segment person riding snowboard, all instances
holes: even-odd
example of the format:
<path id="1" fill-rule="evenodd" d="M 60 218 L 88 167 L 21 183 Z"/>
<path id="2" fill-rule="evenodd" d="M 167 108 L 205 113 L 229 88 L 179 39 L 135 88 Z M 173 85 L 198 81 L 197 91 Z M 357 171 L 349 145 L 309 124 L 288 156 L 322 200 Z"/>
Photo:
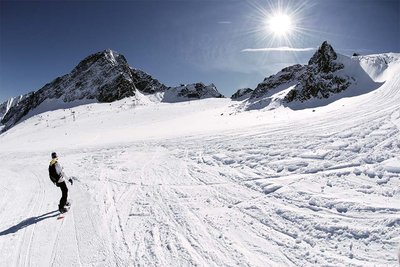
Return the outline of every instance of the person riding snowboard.
<path id="1" fill-rule="evenodd" d="M 59 213 L 63 213 L 67 212 L 70 206 L 70 204 L 67 199 L 68 199 L 68 188 L 65 182 L 67 178 L 64 172 L 63 173 L 63 168 L 58 161 L 58 157 L 56 152 L 51 153 L 52 160 L 50 161 L 49 170 L 49 175 L 51 180 L 55 185 L 61 189 L 62 195 L 62 196 L 59 203 Z M 72 186 L 73 182 L 73 181 L 70 177 L 68 180 L 71 184 Z"/>

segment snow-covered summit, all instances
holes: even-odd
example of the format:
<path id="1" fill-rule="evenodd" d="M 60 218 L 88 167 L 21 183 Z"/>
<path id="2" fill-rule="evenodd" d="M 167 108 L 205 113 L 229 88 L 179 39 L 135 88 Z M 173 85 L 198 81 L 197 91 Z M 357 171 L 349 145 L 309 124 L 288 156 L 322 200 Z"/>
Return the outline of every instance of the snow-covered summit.
<path id="1" fill-rule="evenodd" d="M 259 84 L 251 95 L 246 104 L 246 109 L 252 109 L 263 108 L 272 104 L 274 106 L 283 104 L 291 106 L 306 107 L 310 105 L 312 99 L 321 99 L 326 100 L 321 102 L 326 103 L 328 98 L 333 101 L 341 97 L 357 95 L 376 89 L 379 85 L 373 81 L 360 65 L 358 61 L 348 57 L 336 53 L 330 44 L 325 41 L 317 50 L 306 65 L 302 65 L 298 64 L 284 68 L 276 74 L 265 78 L 263 82 Z M 313 105 L 319 105 L 314 100 Z"/>

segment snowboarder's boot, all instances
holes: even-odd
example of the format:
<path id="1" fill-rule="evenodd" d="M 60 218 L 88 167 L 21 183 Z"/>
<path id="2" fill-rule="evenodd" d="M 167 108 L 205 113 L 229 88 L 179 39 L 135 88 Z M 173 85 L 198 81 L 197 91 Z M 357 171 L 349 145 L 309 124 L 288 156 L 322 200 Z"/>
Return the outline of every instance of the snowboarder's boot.
<path id="1" fill-rule="evenodd" d="M 64 207 L 61 207 L 59 204 L 59 211 L 60 213 L 64 213 L 68 211 L 69 210 Z"/>

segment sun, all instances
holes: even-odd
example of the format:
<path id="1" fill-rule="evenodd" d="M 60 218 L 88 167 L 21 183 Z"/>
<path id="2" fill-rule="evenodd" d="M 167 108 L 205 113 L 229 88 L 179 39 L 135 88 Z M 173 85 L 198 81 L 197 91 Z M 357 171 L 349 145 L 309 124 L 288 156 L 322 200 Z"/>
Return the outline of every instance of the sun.
<path id="1" fill-rule="evenodd" d="M 249 16 L 248 30 L 244 33 L 252 35 L 258 46 L 266 48 L 296 47 L 300 43 L 304 43 L 308 36 L 313 38 L 315 33 L 318 32 L 310 28 L 311 22 L 314 18 L 314 13 L 311 12 L 312 8 L 315 4 L 309 0 L 298 1 L 292 0 L 260 0 L 256 1 L 247 1 L 253 13 Z"/>
<path id="2" fill-rule="evenodd" d="M 267 17 L 267 21 L 266 25 L 269 31 L 278 36 L 285 36 L 289 34 L 290 34 L 293 29 L 293 25 L 292 20 L 290 16 L 286 14 L 275 14 L 268 18 Z"/>

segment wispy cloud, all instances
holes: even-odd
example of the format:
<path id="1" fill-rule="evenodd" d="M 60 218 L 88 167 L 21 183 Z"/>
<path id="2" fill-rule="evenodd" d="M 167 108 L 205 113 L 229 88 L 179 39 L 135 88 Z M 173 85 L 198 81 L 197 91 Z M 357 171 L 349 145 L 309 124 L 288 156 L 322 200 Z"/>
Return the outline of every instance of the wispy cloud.
<path id="1" fill-rule="evenodd" d="M 288 47 L 284 46 L 286 47 L 274 47 L 256 48 L 249 48 L 241 50 L 241 52 L 303 52 L 312 51 L 316 49 L 314 48 L 298 48 Z"/>
<path id="2" fill-rule="evenodd" d="M 218 21 L 218 24 L 230 24 L 233 22 L 229 21 Z"/>

